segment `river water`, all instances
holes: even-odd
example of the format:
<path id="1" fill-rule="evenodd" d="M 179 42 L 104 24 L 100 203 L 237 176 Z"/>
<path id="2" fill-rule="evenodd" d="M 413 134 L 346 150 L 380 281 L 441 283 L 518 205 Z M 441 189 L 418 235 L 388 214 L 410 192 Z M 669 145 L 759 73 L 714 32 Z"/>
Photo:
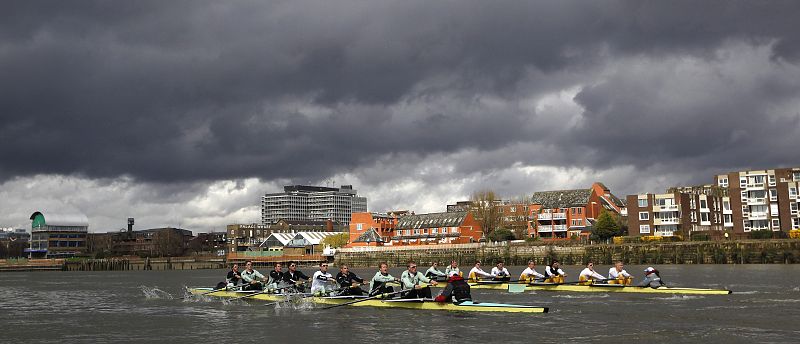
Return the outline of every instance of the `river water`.
<path id="1" fill-rule="evenodd" d="M 473 290 L 473 300 L 547 306 L 551 313 L 539 314 L 438 312 L 360 307 L 341 307 L 328 310 L 281 308 L 245 301 L 225 302 L 214 299 L 182 299 L 184 286 L 212 286 L 225 277 L 222 270 L 93 272 L 40 272 L 0 274 L 0 343 L 228 343 L 259 342 L 263 343 L 326 342 L 352 343 L 398 342 L 415 343 L 421 340 L 443 342 L 528 342 L 545 343 L 568 342 L 643 343 L 799 343 L 800 336 L 800 265 L 666 265 L 658 267 L 664 279 L 672 286 L 732 289 L 735 294 L 706 296 L 597 293 L 556 293 L 543 291 L 518 294 L 487 290 Z M 644 266 L 626 266 L 640 280 Z M 354 269 L 361 277 L 370 278 L 376 270 Z M 575 277 L 581 268 L 572 265 L 564 270 Z M 523 267 L 510 267 L 512 275 L 518 274 Z M 314 269 L 305 267 L 304 272 L 310 276 Z M 399 277 L 400 269 L 391 269 L 394 275 Z M 608 271 L 605 265 L 596 271 Z"/>

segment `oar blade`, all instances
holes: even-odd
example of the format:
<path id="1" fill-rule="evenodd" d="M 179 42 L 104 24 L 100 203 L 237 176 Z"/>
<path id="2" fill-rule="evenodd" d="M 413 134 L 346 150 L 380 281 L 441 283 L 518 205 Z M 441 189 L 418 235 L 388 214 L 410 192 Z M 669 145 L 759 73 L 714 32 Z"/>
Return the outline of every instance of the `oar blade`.
<path id="1" fill-rule="evenodd" d="M 526 286 L 525 284 L 509 283 L 508 286 L 508 292 L 511 293 L 521 293 L 525 291 Z"/>

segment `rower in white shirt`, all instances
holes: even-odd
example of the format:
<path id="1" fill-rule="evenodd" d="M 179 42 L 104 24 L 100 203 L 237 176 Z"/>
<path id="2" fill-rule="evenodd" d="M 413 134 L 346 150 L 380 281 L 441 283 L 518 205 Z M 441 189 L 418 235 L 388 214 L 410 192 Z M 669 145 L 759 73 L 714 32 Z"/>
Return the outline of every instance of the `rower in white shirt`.
<path id="1" fill-rule="evenodd" d="M 312 277 L 312 282 L 311 293 L 316 294 L 318 293 L 322 295 L 326 294 L 331 291 L 335 288 L 334 286 L 336 282 L 332 275 L 328 271 L 328 263 L 320 263 L 320 270 L 314 273 Z"/>
<path id="2" fill-rule="evenodd" d="M 589 261 L 584 269 L 580 273 L 579 277 L 579 281 L 583 284 L 590 284 L 590 282 L 603 281 L 607 279 L 598 273 L 593 269 L 594 265 L 592 261 Z"/>
<path id="3" fill-rule="evenodd" d="M 622 261 L 616 261 L 615 266 L 610 268 L 608 276 L 608 284 L 616 284 L 631 285 L 633 280 L 632 276 L 624 270 L 624 265 Z"/>
<path id="4" fill-rule="evenodd" d="M 470 271 L 468 277 L 469 281 L 472 282 L 478 281 L 480 279 L 491 279 L 495 277 L 492 274 L 488 273 L 481 269 L 481 262 L 477 261 L 474 266 Z"/>
<path id="5" fill-rule="evenodd" d="M 532 283 L 537 280 L 542 280 L 546 277 L 542 274 L 538 273 L 535 269 L 535 262 L 529 259 L 527 267 L 520 275 L 519 280 L 525 282 Z"/>
<path id="6" fill-rule="evenodd" d="M 501 261 L 497 263 L 496 267 L 493 267 L 490 274 L 493 276 L 493 280 L 500 281 L 506 281 L 510 280 L 510 274 L 508 270 L 504 267 L 504 263 L 505 262 Z"/>

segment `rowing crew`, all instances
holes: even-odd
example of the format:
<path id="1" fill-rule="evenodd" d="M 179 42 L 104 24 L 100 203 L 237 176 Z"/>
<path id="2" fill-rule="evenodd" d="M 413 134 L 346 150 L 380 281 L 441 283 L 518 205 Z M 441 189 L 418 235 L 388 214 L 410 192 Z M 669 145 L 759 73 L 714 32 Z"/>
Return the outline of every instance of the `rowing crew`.
<path id="1" fill-rule="evenodd" d="M 244 290 L 265 290 L 278 292 L 284 290 L 304 292 L 304 282 L 311 281 L 311 293 L 315 295 L 363 295 L 364 291 L 361 287 L 365 281 L 349 270 L 348 266 L 342 265 L 339 272 L 335 278 L 328 272 L 328 263 L 321 263 L 319 270 L 315 272 L 311 278 L 296 269 L 296 263 L 290 263 L 288 271 L 282 272 L 281 263 L 277 263 L 267 278 L 252 267 L 252 261 L 246 261 L 246 271 L 239 273 L 236 263 L 228 273 L 226 282 L 221 282 L 217 289 L 229 288 L 227 289 L 240 288 Z M 393 287 L 386 285 L 393 282 L 400 283 L 402 290 L 407 290 L 399 298 L 432 298 L 430 286 L 436 286 L 438 282 L 429 278 L 417 271 L 417 263 L 409 262 L 406 269 L 398 279 L 388 273 L 388 264 L 381 263 L 377 272 L 370 283 L 370 296 L 394 292 Z M 459 302 L 470 300 L 469 286 L 461 277 L 454 261 L 448 271 L 448 284 L 443 291 L 437 298 L 441 302 L 455 300 Z"/>
<path id="2" fill-rule="evenodd" d="M 614 266 L 610 268 L 607 277 L 600 274 L 594 270 L 594 263 L 590 261 L 583 270 L 579 273 L 579 283 L 583 284 L 600 283 L 630 285 L 633 283 L 633 276 L 624 270 L 624 265 L 622 261 L 617 261 Z M 550 264 L 546 266 L 542 273 L 536 272 L 536 265 L 534 261 L 529 260 L 526 269 L 520 274 L 519 281 L 561 284 L 565 283 L 565 278 L 567 274 L 561 269 L 560 264 L 557 260 L 553 260 Z M 481 262 L 477 261 L 469 274 L 469 281 L 489 280 L 494 281 L 510 281 L 510 276 L 502 261 L 488 273 L 481 269 Z M 657 287 L 665 284 L 661 281 L 660 274 L 656 269 L 649 267 L 645 270 L 645 278 L 638 286 L 644 286 Z"/>

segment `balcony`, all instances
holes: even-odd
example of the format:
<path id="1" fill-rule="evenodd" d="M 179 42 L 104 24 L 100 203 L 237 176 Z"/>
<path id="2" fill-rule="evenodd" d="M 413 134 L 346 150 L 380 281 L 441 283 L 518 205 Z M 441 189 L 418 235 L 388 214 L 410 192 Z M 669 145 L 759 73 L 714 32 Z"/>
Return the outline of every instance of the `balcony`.
<path id="1" fill-rule="evenodd" d="M 764 189 L 765 185 L 764 181 L 759 183 L 749 183 L 746 185 L 746 189 L 748 190 L 752 189 L 757 190 Z"/>
<path id="2" fill-rule="evenodd" d="M 769 202 L 766 201 L 766 198 L 748 198 L 747 201 L 747 205 L 765 205 Z"/>
<path id="3" fill-rule="evenodd" d="M 567 231 L 568 227 L 567 225 L 553 225 L 553 231 Z"/>
<path id="4" fill-rule="evenodd" d="M 564 212 L 560 213 L 553 213 L 552 219 L 555 220 L 565 220 L 566 218 L 566 213 L 562 213 Z"/>
<path id="5" fill-rule="evenodd" d="M 542 233 L 543 232 L 552 232 L 553 228 L 553 226 L 549 225 L 541 225 L 539 226 L 538 227 L 538 232 Z"/>
<path id="6" fill-rule="evenodd" d="M 666 218 L 664 219 L 654 219 L 654 225 L 676 225 L 680 224 L 680 219 L 678 218 Z"/>
<path id="7" fill-rule="evenodd" d="M 658 206 L 653 206 L 653 212 L 668 212 L 679 211 L 679 206 L 675 204 L 670 205 Z"/>
<path id="8" fill-rule="evenodd" d="M 749 216 L 749 220 L 767 220 L 768 218 L 768 213 L 766 212 L 751 212 Z"/>
<path id="9" fill-rule="evenodd" d="M 552 220 L 552 214 L 550 213 L 540 213 L 542 214 L 538 214 L 537 217 L 538 220 Z"/>

